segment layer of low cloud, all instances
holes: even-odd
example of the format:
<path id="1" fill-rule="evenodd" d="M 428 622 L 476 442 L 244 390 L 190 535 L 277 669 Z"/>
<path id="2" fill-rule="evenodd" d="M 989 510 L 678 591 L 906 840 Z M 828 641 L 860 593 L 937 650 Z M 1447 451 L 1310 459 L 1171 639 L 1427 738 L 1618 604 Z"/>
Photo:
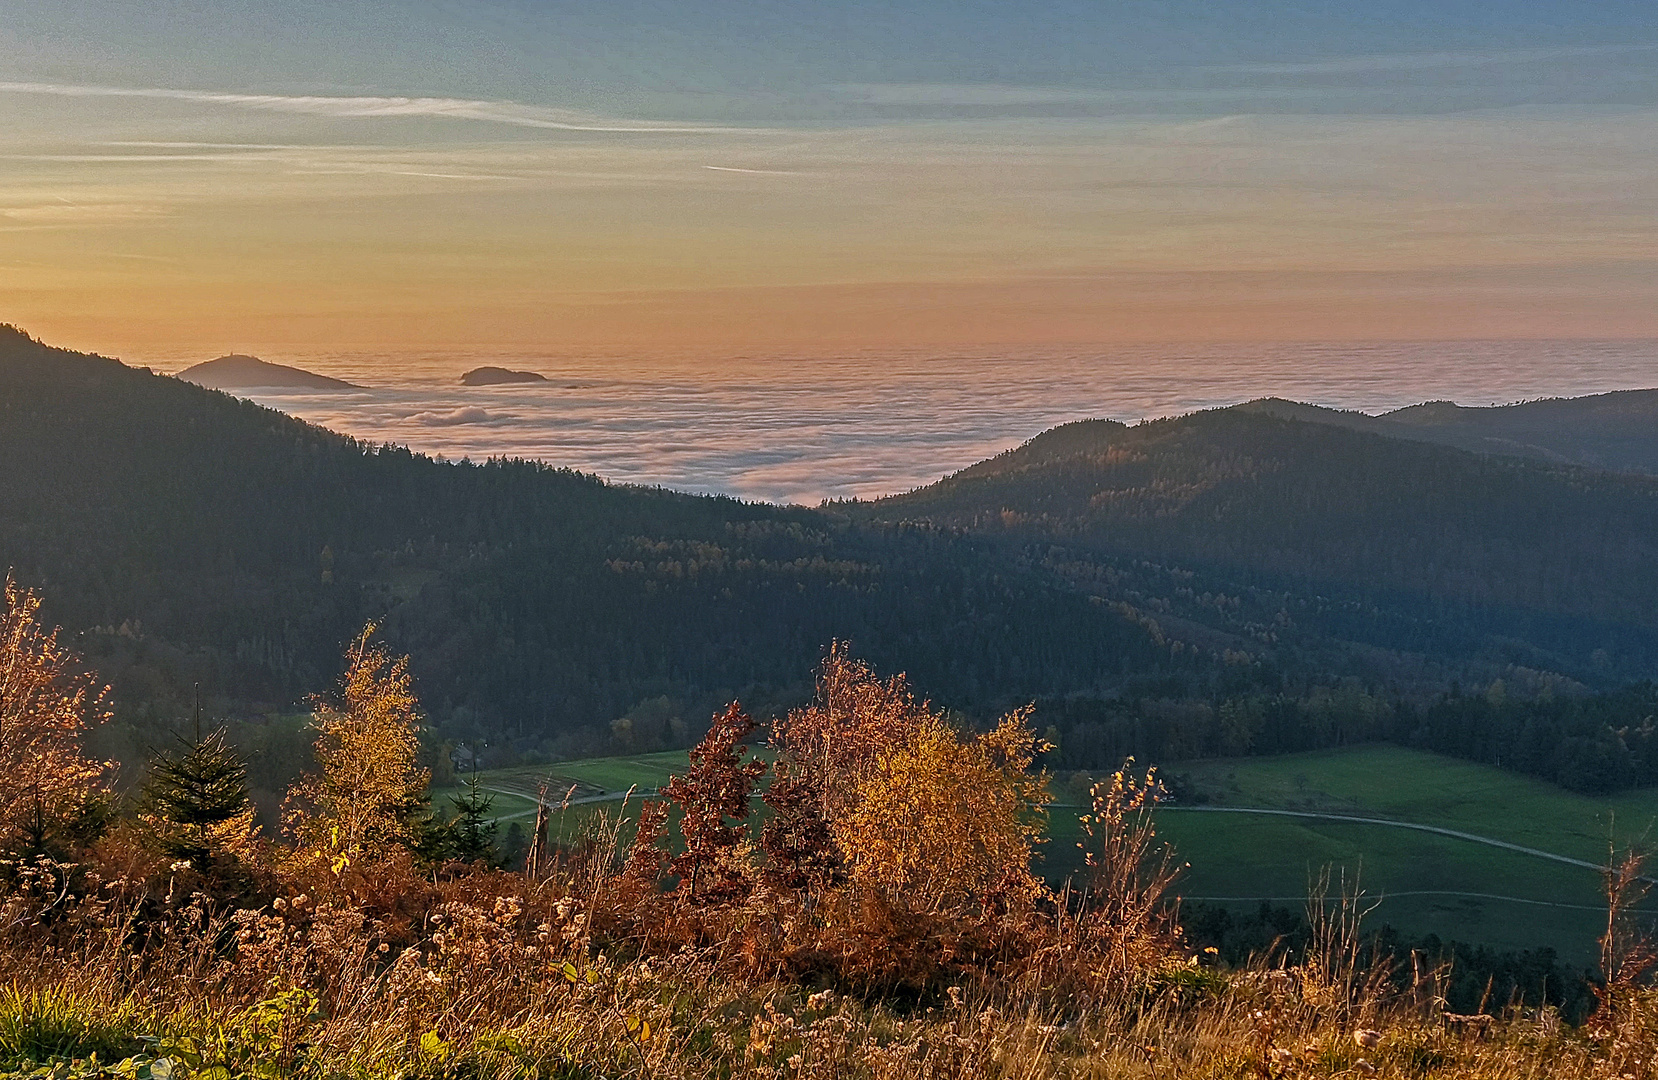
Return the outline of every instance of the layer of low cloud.
<path id="1" fill-rule="evenodd" d="M 412 414 L 407 418 L 411 422 L 431 427 L 448 427 L 464 425 L 509 423 L 513 418 L 492 414 L 483 408 L 475 406 L 461 406 L 445 411 L 423 411 Z"/>
<path id="2" fill-rule="evenodd" d="M 914 488 L 1004 450 L 1058 423 L 1094 416 L 1134 421 L 1274 395 L 1373 412 L 1436 398 L 1480 405 L 1649 385 L 1658 369 L 1658 342 L 1430 342 L 1394 344 L 1147 346 L 1093 352 L 1052 350 L 970 355 L 891 354 L 808 361 L 736 361 L 704 367 L 641 359 L 580 362 L 553 356 L 455 354 L 400 368 L 396 359 L 372 356 L 268 356 L 377 387 L 354 395 L 255 391 L 262 403 L 374 442 L 391 441 L 450 458 L 527 457 L 625 482 L 812 505 L 825 498 L 872 497 Z M 527 395 L 513 387 L 456 387 L 454 375 L 479 361 L 545 370 L 553 380 Z"/>

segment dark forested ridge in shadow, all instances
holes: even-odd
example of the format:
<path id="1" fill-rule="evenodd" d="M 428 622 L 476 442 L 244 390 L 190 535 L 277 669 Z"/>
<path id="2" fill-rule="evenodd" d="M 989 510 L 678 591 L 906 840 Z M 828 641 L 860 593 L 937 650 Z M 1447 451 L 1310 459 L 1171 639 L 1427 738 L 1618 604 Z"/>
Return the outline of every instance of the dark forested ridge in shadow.
<path id="1" fill-rule="evenodd" d="M 1227 409 L 1138 425 L 1092 420 L 1058 427 L 1004 454 L 909 494 L 842 507 L 857 520 L 950 528 L 1002 544 L 1009 557 L 1044 569 L 1165 637 L 1221 657 L 1237 674 L 1212 691 L 1115 701 L 1076 696 L 1041 703 L 1060 745 L 1057 762 L 1082 769 L 1132 753 L 1149 760 L 1275 752 L 1382 739 L 1510 767 L 1586 792 L 1658 783 L 1657 697 L 1650 682 L 1658 662 L 1658 479 L 1472 452 L 1247 409 Z"/>
<path id="2" fill-rule="evenodd" d="M 1439 443 L 1481 453 L 1520 457 L 1607 470 L 1658 474 L 1658 389 L 1620 391 L 1570 399 L 1546 399 L 1504 406 L 1465 407 L 1444 401 L 1428 402 L 1376 416 L 1313 406 L 1271 397 L 1235 406 L 1236 410 L 1344 427 L 1405 439 Z"/>
<path id="3" fill-rule="evenodd" d="M 340 645 L 368 618 L 380 619 L 389 642 L 411 653 L 429 715 L 455 738 L 565 740 L 560 753 L 612 746 L 611 722 L 646 703 L 651 716 L 629 732 L 638 749 L 685 737 L 669 722 L 740 694 L 757 705 L 803 698 L 824 644 L 845 637 L 890 668 L 912 670 L 953 704 L 972 707 L 1047 693 L 1105 693 L 1202 664 L 1195 656 L 1175 656 L 1142 627 L 1033 568 L 1012 567 L 990 544 L 926 527 L 861 526 L 808 510 L 608 485 L 590 476 L 525 462 L 441 463 L 402 448 L 368 446 L 236 398 L 106 359 L 47 348 L 12 330 L 0 336 L 0 564 L 47 597 L 47 616 L 78 634 L 77 645 L 113 680 L 129 714 L 153 711 L 157 724 L 182 714 L 190 686 L 199 680 L 218 708 L 285 709 L 333 681 Z"/>
<path id="4" fill-rule="evenodd" d="M 1493 456 L 1247 411 L 1221 410 L 1130 427 L 1109 421 L 1079 422 L 1051 430 L 1022 446 L 910 494 L 845 507 L 862 521 L 921 521 L 999 539 L 1086 591 L 1129 603 L 1168 626 L 1190 623 L 1189 640 L 1214 631 L 1214 645 L 1260 653 L 1326 649 L 1335 641 L 1409 653 L 1439 663 L 1485 657 L 1596 682 L 1652 674 L 1658 640 L 1658 480 Z"/>
<path id="5" fill-rule="evenodd" d="M 908 496 L 808 510 L 609 485 L 591 476 L 520 461 L 442 463 L 398 447 L 365 445 L 231 396 L 3 331 L 0 344 L 0 561 L 47 598 L 46 613 L 116 685 L 122 718 L 140 731 L 174 724 L 198 681 L 214 710 L 247 716 L 296 711 L 334 676 L 339 648 L 370 618 L 412 659 L 427 710 L 442 739 L 491 742 L 491 757 L 638 751 L 683 744 L 712 705 L 739 695 L 760 714 L 803 698 L 824 644 L 842 637 L 885 669 L 907 671 L 948 706 L 978 717 L 1033 698 L 1062 745 L 1052 763 L 1084 769 L 1113 765 L 1125 751 L 1158 758 L 1303 749 L 1382 737 L 1490 760 L 1524 727 L 1530 770 L 1578 785 L 1643 783 L 1658 767 L 1634 741 L 1653 695 L 1619 689 L 1658 672 L 1658 480 L 1503 458 L 1240 409 L 1128 427 L 1104 421 L 1070 424 Z M 1454 746 L 1451 727 L 1481 729 L 1478 745 Z M 1554 706 L 1605 690 L 1604 706 Z M 1444 705 L 1460 688 L 1490 706 Z M 1553 752 L 1562 739 L 1583 744 L 1572 756 Z"/>

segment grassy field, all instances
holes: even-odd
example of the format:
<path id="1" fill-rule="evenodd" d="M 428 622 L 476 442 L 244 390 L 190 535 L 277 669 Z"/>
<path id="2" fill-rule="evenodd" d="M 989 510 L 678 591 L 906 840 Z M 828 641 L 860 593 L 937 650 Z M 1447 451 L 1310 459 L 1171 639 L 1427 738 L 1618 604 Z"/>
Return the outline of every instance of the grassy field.
<path id="1" fill-rule="evenodd" d="M 1427 934 L 1514 949 L 1551 945 L 1571 962 L 1588 963 L 1605 916 L 1596 872 L 1471 841 L 1382 825 L 1216 812 L 1201 807 L 1264 808 L 1394 820 L 1453 829 L 1590 862 L 1605 862 L 1609 837 L 1623 844 L 1651 835 L 1658 812 L 1658 791 L 1645 791 L 1604 799 L 1581 796 L 1497 769 L 1390 746 L 1369 746 L 1278 757 L 1184 762 L 1164 767 L 1165 776 L 1185 776 L 1192 794 L 1185 805 L 1159 809 L 1156 828 L 1189 866 L 1178 887 L 1184 897 L 1250 908 L 1262 900 L 1297 907 L 1322 866 L 1357 876 L 1369 896 L 1380 903 L 1371 919 L 1414 935 Z M 1077 867 L 1075 808 L 1054 807 L 1046 865 L 1049 876 L 1061 876 Z"/>
<path id="2" fill-rule="evenodd" d="M 1322 866 L 1358 878 L 1369 897 L 1380 904 L 1371 919 L 1415 936 L 1429 934 L 1511 950 L 1550 945 L 1573 963 L 1589 963 L 1604 915 L 1598 875 L 1594 871 L 1471 841 L 1384 825 L 1223 812 L 1209 808 L 1275 809 L 1383 819 L 1449 828 L 1593 863 L 1605 861 L 1609 836 L 1622 844 L 1658 835 L 1658 790 L 1601 799 L 1581 796 L 1501 770 L 1398 747 L 1376 745 L 1277 757 L 1179 762 L 1161 769 L 1166 776 L 1182 776 L 1189 795 L 1185 804 L 1159 809 L 1156 827 L 1187 867 L 1177 889 L 1183 897 L 1242 909 L 1267 902 L 1299 909 Z M 503 822 L 530 820 L 542 784 L 554 801 L 573 800 L 553 820 L 554 840 L 575 840 L 595 814 L 627 812 L 617 797 L 630 788 L 646 794 L 686 767 L 684 751 L 566 762 L 544 767 L 487 770 L 479 776 Z M 1042 869 L 1056 882 L 1080 868 L 1078 806 L 1054 806 Z M 460 788 L 433 791 L 437 805 Z"/>
<path id="3" fill-rule="evenodd" d="M 1213 805 L 1266 807 L 1385 817 L 1458 829 L 1590 861 L 1603 862 L 1613 834 L 1620 845 L 1652 836 L 1658 823 L 1658 790 L 1646 790 L 1605 798 L 1583 796 L 1502 770 L 1418 751 L 1380 745 L 1269 758 L 1213 760 L 1176 764 L 1163 771 L 1189 777 L 1195 793 Z"/>
<path id="4" fill-rule="evenodd" d="M 550 803 L 564 807 L 553 814 L 549 835 L 554 842 L 570 842 L 581 836 L 595 813 L 629 812 L 641 797 L 650 794 L 676 772 L 683 773 L 688 766 L 685 750 L 641 755 L 586 759 L 555 764 L 480 771 L 479 784 L 494 800 L 493 811 L 504 826 L 516 821 L 529 828 L 535 816 L 537 797 L 544 790 Z M 433 805 L 446 813 L 450 808 L 449 798 L 463 794 L 467 777 L 461 776 L 457 784 L 431 790 Z M 623 797 L 632 788 L 636 797 L 624 806 Z"/>

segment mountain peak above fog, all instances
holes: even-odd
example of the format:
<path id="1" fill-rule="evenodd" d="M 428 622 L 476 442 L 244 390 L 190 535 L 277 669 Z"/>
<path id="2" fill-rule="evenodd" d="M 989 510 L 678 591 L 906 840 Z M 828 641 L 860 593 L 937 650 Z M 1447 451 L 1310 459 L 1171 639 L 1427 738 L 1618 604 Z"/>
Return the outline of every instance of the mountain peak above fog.
<path id="1" fill-rule="evenodd" d="M 547 381 L 545 376 L 535 372 L 514 370 L 493 366 L 483 366 L 464 373 L 461 377 L 461 384 L 468 386 L 495 385 L 500 384 L 542 382 Z"/>
<path id="2" fill-rule="evenodd" d="M 357 385 L 342 380 L 314 373 L 295 367 L 267 362 L 249 355 L 231 354 L 194 365 L 178 373 L 176 378 L 213 389 L 230 390 L 263 387 L 297 388 L 327 390 L 358 389 Z"/>

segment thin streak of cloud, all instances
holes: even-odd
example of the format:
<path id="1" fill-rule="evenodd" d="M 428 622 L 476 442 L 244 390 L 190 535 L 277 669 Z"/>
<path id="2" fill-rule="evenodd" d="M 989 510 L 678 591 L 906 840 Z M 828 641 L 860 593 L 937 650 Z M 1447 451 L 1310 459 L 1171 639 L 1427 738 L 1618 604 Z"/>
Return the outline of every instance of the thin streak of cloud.
<path id="1" fill-rule="evenodd" d="M 1322 88 L 1294 87 L 1235 87 L 1075 88 L 989 84 L 864 83 L 829 86 L 826 91 L 836 99 L 847 104 L 885 108 L 1021 110 L 1048 108 L 1138 108 L 1182 104 L 1203 104 L 1246 97 L 1251 100 L 1291 101 L 1315 98 L 1326 93 Z"/>
<path id="2" fill-rule="evenodd" d="M 0 154 L 0 160 L 72 163 L 146 163 L 169 162 L 216 162 L 230 160 L 227 155 L 199 154 Z"/>
<path id="3" fill-rule="evenodd" d="M 151 140 L 121 140 L 102 142 L 103 146 L 145 149 L 211 149 L 251 151 L 370 149 L 383 149 L 379 146 L 368 144 L 353 144 L 317 143 L 299 144 L 175 141 Z"/>
<path id="4" fill-rule="evenodd" d="M 777 170 L 708 165 L 702 165 L 703 170 L 759 175 L 782 176 L 795 176 L 801 174 L 790 170 Z"/>
<path id="5" fill-rule="evenodd" d="M 61 222 L 73 223 L 90 220 L 103 221 L 117 220 L 122 221 L 160 216 L 167 212 L 163 207 L 140 203 L 79 203 L 61 200 L 35 205 L 0 206 L 0 219 L 31 224 L 53 224 Z"/>
<path id="6" fill-rule="evenodd" d="M 391 175 L 395 175 L 422 178 L 465 180 L 514 181 L 522 178 L 510 176 L 491 174 L 467 174 L 404 170 L 381 170 Z"/>
<path id="7" fill-rule="evenodd" d="M 69 97 L 157 99 L 334 118 L 447 118 L 559 131 L 643 134 L 707 134 L 749 130 L 738 128 L 614 120 L 577 110 L 530 105 L 514 102 L 432 97 L 280 95 L 229 93 L 151 87 L 143 88 L 24 82 L 0 82 L 0 92 Z"/>
<path id="8" fill-rule="evenodd" d="M 1420 70 L 1492 65 L 1544 62 L 1553 60 L 1583 58 L 1658 50 L 1658 43 L 1632 43 L 1609 46 L 1541 48 L 1508 50 L 1391 54 L 1334 58 L 1312 62 L 1252 63 L 1205 68 L 1204 70 L 1245 74 L 1340 74 Z"/>
<path id="9" fill-rule="evenodd" d="M 1111 95 L 1097 90 L 998 84 L 843 84 L 832 87 L 831 92 L 845 100 L 877 105 L 944 106 L 973 106 L 992 107 L 1096 103 Z"/>
<path id="10" fill-rule="evenodd" d="M 92 252 L 91 254 L 100 258 L 113 258 L 172 264 L 180 264 L 183 260 L 177 257 L 121 252 Z"/>

